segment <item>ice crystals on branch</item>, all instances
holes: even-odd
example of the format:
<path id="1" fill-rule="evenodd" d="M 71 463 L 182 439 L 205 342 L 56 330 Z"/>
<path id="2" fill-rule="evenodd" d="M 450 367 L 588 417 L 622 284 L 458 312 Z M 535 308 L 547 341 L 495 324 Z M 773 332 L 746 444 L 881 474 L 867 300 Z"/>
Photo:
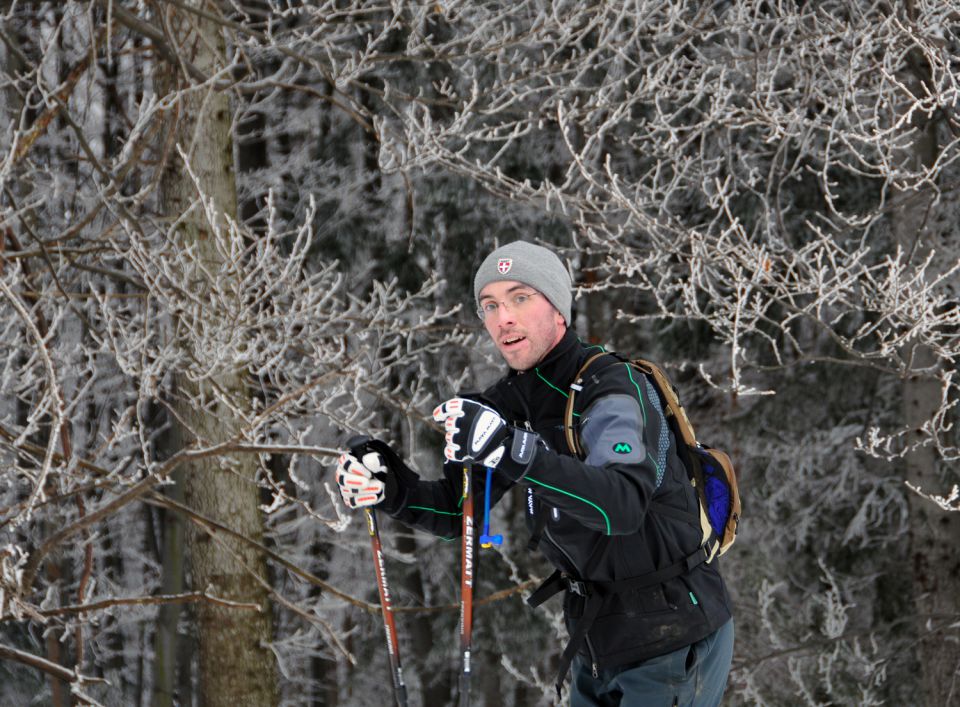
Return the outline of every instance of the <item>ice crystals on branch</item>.
<path id="1" fill-rule="evenodd" d="M 943 496 L 924 492 L 921 488 L 907 482 L 906 486 L 919 495 L 931 501 L 945 511 L 952 512 L 960 512 L 960 486 L 955 484 L 947 496 Z"/>
<path id="2" fill-rule="evenodd" d="M 741 5 L 707 11 L 695 30 L 683 7 L 632 3 L 622 7 L 553 9 L 517 31 L 479 34 L 505 21 L 481 6 L 469 9 L 445 44 L 434 41 L 430 49 L 452 55 L 466 47 L 474 51 L 471 72 L 458 82 L 444 75 L 438 91 L 456 107 L 445 114 L 415 100 L 404 103 L 394 91 L 406 146 L 390 146 L 412 166 L 436 164 L 462 174 L 497 194 L 567 216 L 582 233 L 579 245 L 607 255 L 606 274 L 594 287 L 624 286 L 654 298 L 662 317 L 697 319 L 707 324 L 729 349 L 728 389 L 740 393 L 768 392 L 769 387 L 744 383 L 743 375 L 768 354 L 780 365 L 817 356 L 812 341 L 801 333 L 807 325 L 838 342 L 851 364 L 909 369 L 901 348 L 909 341 L 931 347 L 943 369 L 952 368 L 958 350 L 949 333 L 957 311 L 945 306 L 960 261 L 954 252 L 916 260 L 899 253 L 888 264 L 878 233 L 887 215 L 885 200 L 906 201 L 929 189 L 960 156 L 960 139 L 948 135 L 931 165 L 906 158 L 918 135 L 913 120 L 956 105 L 960 92 L 957 75 L 938 41 L 939 11 L 929 7 L 917 28 L 904 25 L 895 14 L 865 15 L 839 36 L 828 17 L 817 14 L 779 17 L 775 48 L 758 35 Z M 502 168 L 506 153 L 525 138 L 563 147 L 568 167 L 559 179 L 534 185 Z M 805 180 L 816 182 L 826 218 L 806 219 L 795 204 Z M 922 52 L 931 74 L 915 91 L 903 81 L 903 61 L 910 51 Z M 863 178 L 875 179 L 883 198 L 849 196 L 849 182 Z M 694 209 L 700 214 L 692 224 L 679 216 Z"/>

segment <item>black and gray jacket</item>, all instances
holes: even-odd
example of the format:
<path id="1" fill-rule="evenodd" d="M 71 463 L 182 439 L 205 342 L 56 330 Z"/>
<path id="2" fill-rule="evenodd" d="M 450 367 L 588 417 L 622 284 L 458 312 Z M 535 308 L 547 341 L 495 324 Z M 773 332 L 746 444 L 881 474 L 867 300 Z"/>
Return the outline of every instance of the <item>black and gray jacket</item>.
<path id="1" fill-rule="evenodd" d="M 702 540 L 695 494 L 677 452 L 656 392 L 643 375 L 610 357 L 609 365 L 595 365 L 576 398 L 574 417 L 586 455 L 583 460 L 569 454 L 562 429 L 568 387 L 585 360 L 600 349 L 582 345 L 570 330 L 537 368 L 524 372 L 513 371 L 479 396 L 517 427 L 535 430 L 542 444 L 526 474 L 516 482 L 526 487 L 529 528 L 543 527 L 539 547 L 553 565 L 570 578 L 608 584 L 657 572 L 696 552 Z M 715 559 L 657 585 L 606 594 L 579 650 L 598 669 L 608 668 L 668 653 L 703 639 L 727 622 L 731 615 L 728 595 Z M 462 488 L 462 465 L 448 462 L 441 480 L 425 482 L 409 471 L 398 476 L 398 484 L 389 484 L 384 509 L 400 521 L 450 538 L 461 533 L 459 506 Z M 568 590 L 563 604 L 571 636 L 584 612 L 584 597 Z M 514 482 L 495 473 L 490 504 L 498 501 Z M 476 508 L 483 509 L 483 470 L 475 470 Z M 652 502 L 686 512 L 670 515 L 649 510 Z"/>

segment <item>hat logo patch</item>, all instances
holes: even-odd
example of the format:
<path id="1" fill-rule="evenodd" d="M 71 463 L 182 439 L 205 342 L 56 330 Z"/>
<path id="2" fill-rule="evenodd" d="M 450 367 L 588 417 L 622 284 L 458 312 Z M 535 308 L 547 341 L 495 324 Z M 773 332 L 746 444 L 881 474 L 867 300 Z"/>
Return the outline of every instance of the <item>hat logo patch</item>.
<path id="1" fill-rule="evenodd" d="M 497 265 L 498 272 L 501 274 L 507 274 L 511 270 L 513 262 L 511 258 L 499 258 Z"/>

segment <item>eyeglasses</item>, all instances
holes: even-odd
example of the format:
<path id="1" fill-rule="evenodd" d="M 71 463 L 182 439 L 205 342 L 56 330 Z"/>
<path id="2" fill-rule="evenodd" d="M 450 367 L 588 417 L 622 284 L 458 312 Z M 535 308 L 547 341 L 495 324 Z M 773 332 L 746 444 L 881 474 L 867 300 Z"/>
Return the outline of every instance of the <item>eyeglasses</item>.
<path id="1" fill-rule="evenodd" d="M 532 298 L 542 293 L 534 291 L 528 292 L 520 292 L 513 295 L 506 301 L 497 302 L 496 300 L 490 300 L 486 301 L 479 306 L 476 311 L 478 316 L 481 320 L 485 320 L 487 317 L 499 314 L 501 304 L 512 311 L 516 312 L 524 307 Z"/>

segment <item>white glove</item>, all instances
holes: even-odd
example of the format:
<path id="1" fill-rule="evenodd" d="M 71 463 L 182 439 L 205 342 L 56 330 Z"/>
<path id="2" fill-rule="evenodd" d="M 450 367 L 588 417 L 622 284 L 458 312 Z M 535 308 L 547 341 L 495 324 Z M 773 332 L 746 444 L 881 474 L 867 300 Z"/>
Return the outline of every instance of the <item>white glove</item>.
<path id="1" fill-rule="evenodd" d="M 383 458 L 378 452 L 366 452 L 360 461 L 352 454 L 344 454 L 339 458 L 336 473 L 336 478 L 344 503 L 351 508 L 369 507 L 380 503 L 384 498 L 385 485 L 382 479 L 388 471 Z"/>

